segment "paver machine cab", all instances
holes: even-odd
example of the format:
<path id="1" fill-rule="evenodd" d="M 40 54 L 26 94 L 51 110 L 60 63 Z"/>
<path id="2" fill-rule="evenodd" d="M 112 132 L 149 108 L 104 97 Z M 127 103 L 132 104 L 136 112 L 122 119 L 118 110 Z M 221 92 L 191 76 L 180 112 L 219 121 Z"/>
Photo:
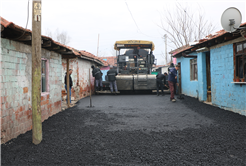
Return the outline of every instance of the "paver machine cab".
<path id="1" fill-rule="evenodd" d="M 150 41 L 136 40 L 125 40 L 123 41 L 116 41 L 114 47 L 116 51 L 117 63 L 117 70 L 119 74 L 116 78 L 117 86 L 119 91 L 133 91 L 144 90 L 151 91 L 156 89 L 156 75 L 152 74 L 151 75 L 152 67 L 155 61 L 155 57 L 153 54 L 154 47 L 154 43 Z"/>

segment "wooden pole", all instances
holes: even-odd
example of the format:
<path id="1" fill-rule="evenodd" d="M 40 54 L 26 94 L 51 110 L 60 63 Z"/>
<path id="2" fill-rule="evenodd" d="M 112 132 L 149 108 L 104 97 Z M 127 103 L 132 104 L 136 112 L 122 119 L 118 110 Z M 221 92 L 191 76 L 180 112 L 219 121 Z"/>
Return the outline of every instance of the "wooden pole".
<path id="1" fill-rule="evenodd" d="M 165 39 L 165 55 L 166 65 L 168 63 L 167 50 L 167 34 L 164 35 Z M 163 73 L 162 72 L 162 74 L 163 74 Z"/>
<path id="2" fill-rule="evenodd" d="M 66 79 L 67 85 L 67 103 L 69 109 L 70 106 L 70 85 L 69 76 L 70 78 L 69 71 L 69 59 L 67 59 L 67 73 L 66 77 L 67 81 Z"/>
<path id="3" fill-rule="evenodd" d="M 101 34 L 98 34 L 98 39 L 97 52 L 97 57 L 98 57 L 99 45 L 99 35 Z"/>
<path id="4" fill-rule="evenodd" d="M 41 107 L 41 0 L 33 0 L 32 21 L 32 142 L 37 145 L 38 144 L 42 141 L 42 128 Z"/>
<path id="5" fill-rule="evenodd" d="M 92 107 L 92 103 L 91 94 L 91 77 L 90 68 L 89 71 L 89 79 L 90 93 L 90 107 Z"/>

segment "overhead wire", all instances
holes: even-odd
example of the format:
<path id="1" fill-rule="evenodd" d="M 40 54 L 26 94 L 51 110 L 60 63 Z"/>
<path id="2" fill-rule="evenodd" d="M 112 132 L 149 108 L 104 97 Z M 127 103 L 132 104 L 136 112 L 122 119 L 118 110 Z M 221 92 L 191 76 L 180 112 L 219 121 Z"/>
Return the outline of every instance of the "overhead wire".
<path id="1" fill-rule="evenodd" d="M 29 18 L 29 1 L 31 0 L 28 0 L 27 11 L 27 17 L 26 28 L 24 29 L 27 29 Z M 23 37 L 26 32 L 25 30 L 22 35 L 18 37 L 13 39 L 14 40 L 16 40 L 22 37 Z"/>
<path id="2" fill-rule="evenodd" d="M 140 31 L 140 30 L 135 20 L 129 7 L 126 0 L 125 1 L 125 3 L 130 14 L 138 30 Z"/>
<path id="3" fill-rule="evenodd" d="M 135 20 L 131 11 L 128 5 L 126 0 L 125 1 L 125 3 L 130 14 L 132 19 L 133 19 L 134 22 L 139 32 L 144 35 L 150 37 L 154 38 L 158 38 L 159 37 L 155 37 L 147 35 L 142 32 L 137 24 L 136 20 Z"/>

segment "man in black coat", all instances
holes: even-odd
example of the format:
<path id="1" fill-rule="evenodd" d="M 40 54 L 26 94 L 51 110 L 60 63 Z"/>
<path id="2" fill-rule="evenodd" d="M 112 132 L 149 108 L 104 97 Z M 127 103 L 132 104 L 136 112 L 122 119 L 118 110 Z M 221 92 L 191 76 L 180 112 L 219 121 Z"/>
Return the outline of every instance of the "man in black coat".
<path id="1" fill-rule="evenodd" d="M 69 69 L 69 89 L 70 95 L 69 93 L 70 99 L 70 104 L 71 102 L 71 89 L 73 85 L 73 83 L 71 75 L 73 71 L 72 69 Z M 67 92 L 67 73 L 65 73 L 64 84 L 65 82 L 65 88 Z M 68 100 L 67 101 L 68 103 Z"/>
<path id="2" fill-rule="evenodd" d="M 116 70 L 112 68 L 114 67 L 112 66 L 110 66 L 110 70 L 107 72 L 108 80 L 110 84 L 110 89 L 112 94 L 113 92 L 113 87 L 114 85 L 115 93 L 115 95 L 117 91 L 118 93 L 116 81 L 116 77 L 118 74 Z"/>
<path id="3" fill-rule="evenodd" d="M 157 96 L 159 96 L 159 89 L 161 89 L 162 95 L 163 96 L 164 96 L 163 85 L 163 79 L 164 81 L 165 86 L 166 84 L 166 77 L 163 73 L 162 75 L 160 71 L 156 76 L 156 80 L 157 92 Z"/>
<path id="4" fill-rule="evenodd" d="M 102 73 L 100 69 L 96 67 L 95 68 L 93 64 L 91 67 L 93 69 L 92 72 L 93 77 L 95 77 L 96 91 L 101 90 L 103 86 L 102 85 Z M 99 88 L 98 86 L 99 83 Z"/>
<path id="5" fill-rule="evenodd" d="M 134 58 L 135 67 L 137 67 L 138 64 L 137 63 L 138 58 L 141 57 L 142 57 L 139 53 L 140 47 L 138 46 L 139 47 L 135 48 L 133 53 L 137 55 L 134 55 L 133 59 Z"/>

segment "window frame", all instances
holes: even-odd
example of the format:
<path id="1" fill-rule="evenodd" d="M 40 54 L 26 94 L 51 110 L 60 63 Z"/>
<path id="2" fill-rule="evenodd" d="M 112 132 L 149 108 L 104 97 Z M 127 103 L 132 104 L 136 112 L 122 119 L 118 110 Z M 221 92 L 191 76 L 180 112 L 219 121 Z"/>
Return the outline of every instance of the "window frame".
<path id="1" fill-rule="evenodd" d="M 190 81 L 197 81 L 198 79 L 198 73 L 197 62 L 197 58 L 192 58 L 194 59 L 190 59 Z"/>
<path id="2" fill-rule="evenodd" d="M 41 90 L 40 88 L 41 92 L 42 95 L 49 93 L 49 85 L 48 87 L 49 83 L 49 60 L 44 58 L 41 58 Z M 45 70 L 46 80 L 45 78 L 46 89 L 43 93 L 42 88 L 42 81 L 43 83 L 42 78 L 42 61 L 45 61 Z"/>
<path id="3" fill-rule="evenodd" d="M 246 61 L 246 41 L 242 42 L 236 43 L 234 45 L 234 81 L 237 78 L 241 79 L 241 80 L 246 78 L 246 67 L 245 69 Z M 240 67 L 239 63 L 240 59 L 238 58 L 242 57 L 242 71 L 243 69 L 242 78 L 240 75 Z M 241 45 L 241 49 L 239 50 L 238 50 L 240 47 Z M 245 80 L 244 81 L 245 83 Z"/>

